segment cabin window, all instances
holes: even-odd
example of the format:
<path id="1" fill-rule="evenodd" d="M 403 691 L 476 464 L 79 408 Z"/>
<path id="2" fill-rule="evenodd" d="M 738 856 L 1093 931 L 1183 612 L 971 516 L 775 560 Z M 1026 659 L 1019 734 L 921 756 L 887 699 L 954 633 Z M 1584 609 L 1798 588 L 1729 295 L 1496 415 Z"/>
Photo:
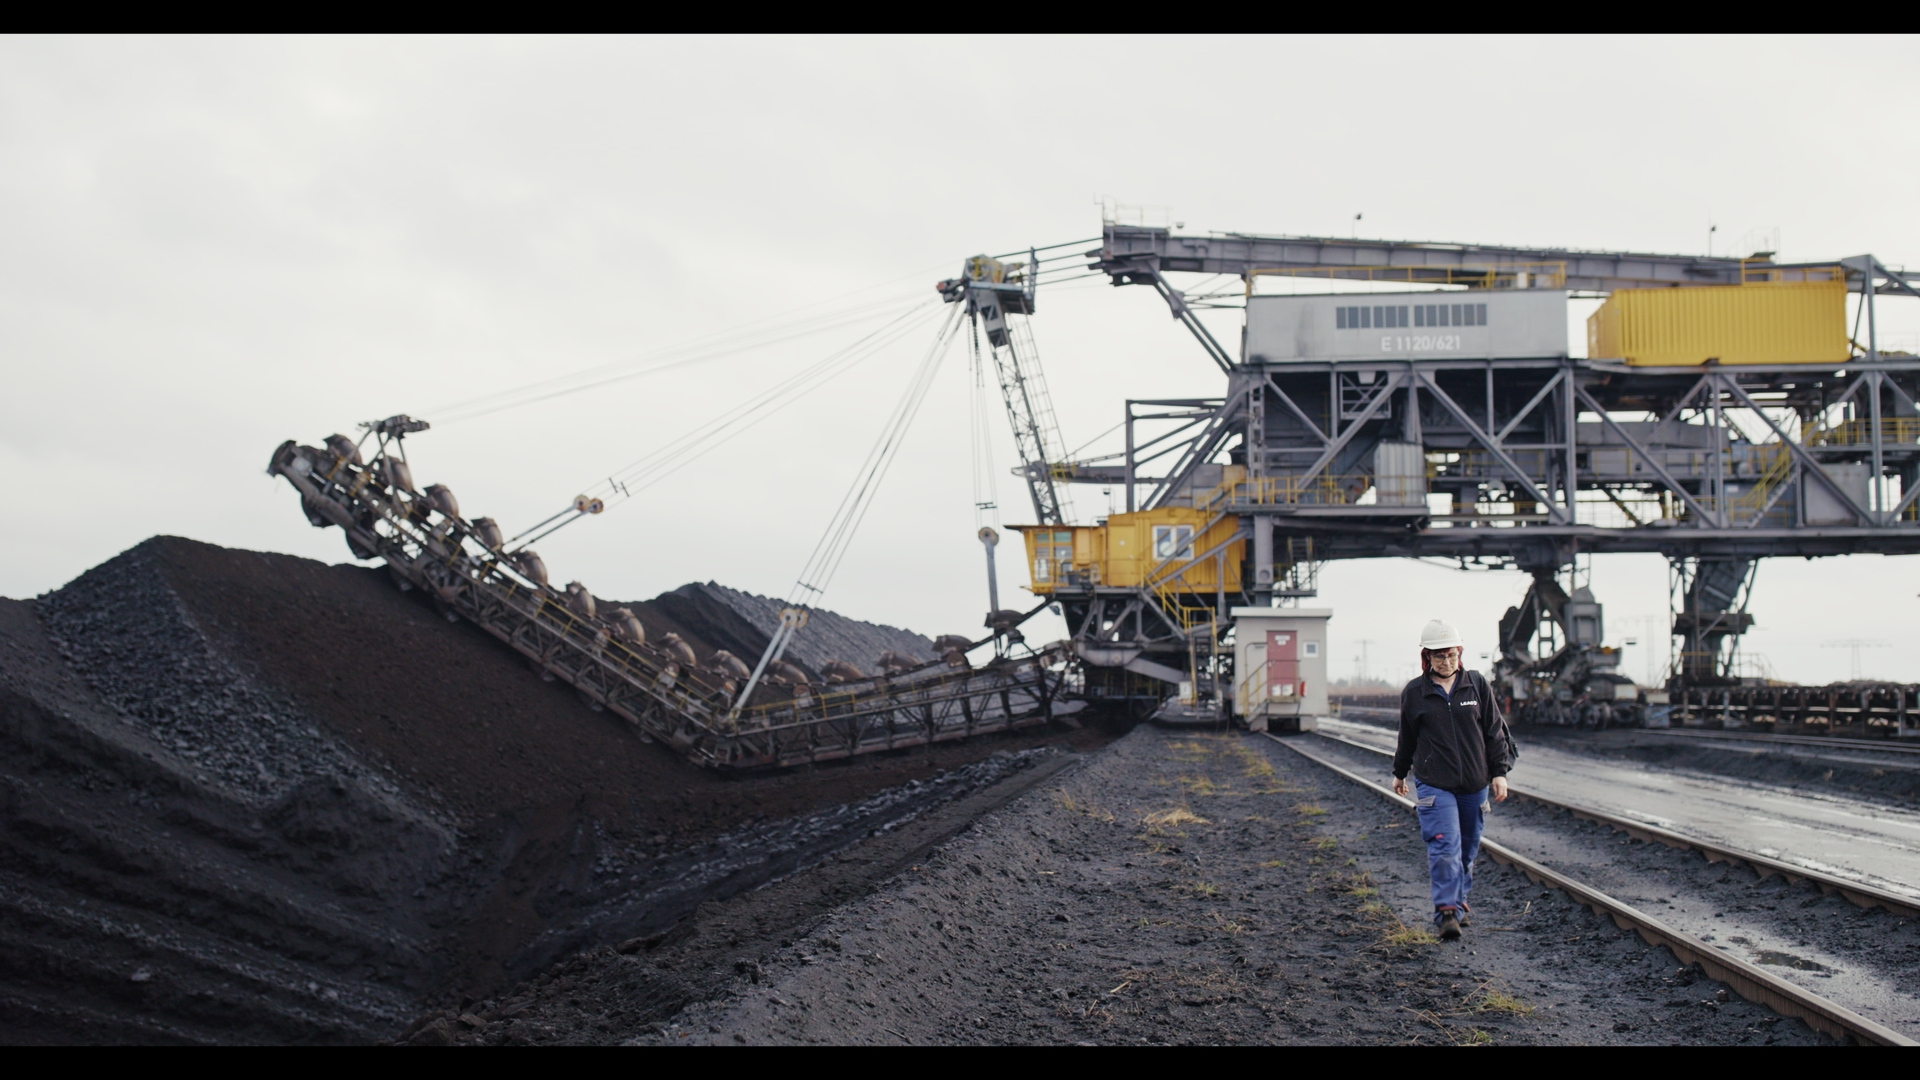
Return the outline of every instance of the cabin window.
<path id="1" fill-rule="evenodd" d="M 1164 561 L 1171 559 L 1190 560 L 1192 557 L 1193 525 L 1165 525 L 1153 527 L 1153 550 L 1155 559 Z"/>

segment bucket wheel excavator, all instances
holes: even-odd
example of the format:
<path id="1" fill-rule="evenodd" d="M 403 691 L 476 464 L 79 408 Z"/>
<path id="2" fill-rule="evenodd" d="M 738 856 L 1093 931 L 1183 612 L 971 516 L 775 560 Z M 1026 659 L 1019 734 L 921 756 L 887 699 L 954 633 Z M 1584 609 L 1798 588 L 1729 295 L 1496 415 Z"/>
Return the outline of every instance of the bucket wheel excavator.
<path id="1" fill-rule="evenodd" d="M 1032 652 L 971 666 L 960 649 L 935 662 L 889 656 L 878 673 L 850 670 L 825 685 L 811 685 L 802 670 L 780 679 L 780 661 L 774 646 L 751 673 L 739 658 L 717 653 L 704 667 L 684 640 L 652 641 L 630 610 L 605 604 L 579 582 L 555 589 L 543 559 L 519 537 L 506 538 L 492 518 L 466 519 L 452 491 L 442 484 L 417 489 L 405 451 L 406 437 L 429 430 L 427 422 L 400 415 L 364 425 L 361 440 L 335 434 L 316 446 L 287 441 L 274 451 L 267 470 L 297 489 L 304 514 L 316 528 L 340 527 L 355 558 L 382 560 L 401 590 L 423 592 L 450 621 L 469 621 L 522 655 L 549 677 L 572 685 L 593 708 L 621 716 L 645 739 L 667 743 L 703 766 L 746 768 L 810 763 L 1045 724 L 1057 709 L 1060 657 Z M 606 509 L 602 499 L 582 495 L 556 519 L 578 520 Z M 780 630 L 789 635 L 805 623 L 805 609 L 791 609 Z"/>

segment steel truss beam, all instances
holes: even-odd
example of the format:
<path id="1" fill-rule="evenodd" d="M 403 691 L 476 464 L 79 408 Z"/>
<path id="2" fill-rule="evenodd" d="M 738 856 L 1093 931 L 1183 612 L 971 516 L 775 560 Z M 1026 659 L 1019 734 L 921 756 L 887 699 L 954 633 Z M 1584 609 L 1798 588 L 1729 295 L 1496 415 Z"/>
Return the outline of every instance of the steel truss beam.
<path id="1" fill-rule="evenodd" d="M 1622 426 L 1582 387 L 1574 387 L 1577 399 L 1601 418 L 1601 422 L 1610 430 L 1653 471 L 1666 488 L 1681 498 L 1692 511 L 1698 521 L 1718 521 L 1717 515 L 1710 513 L 1668 470 L 1660 459 L 1661 455 L 1650 449 L 1627 433 Z M 1682 406 L 1675 406 L 1675 414 L 1706 383 L 1704 378 L 1682 398 Z"/>
<path id="2" fill-rule="evenodd" d="M 1281 531 L 1322 536 L 1326 558 L 1461 554 L 1540 558 L 1540 551 L 1639 551 L 1745 557 L 1842 554 L 1857 551 L 1920 552 L 1920 527 L 1898 519 L 1920 500 L 1920 484 L 1913 484 L 1885 509 L 1861 506 L 1766 409 L 1739 380 L 1762 374 L 1774 382 L 1828 382 L 1804 365 L 1779 370 L 1637 369 L 1544 357 L 1533 361 L 1438 360 L 1366 365 L 1384 376 L 1354 418 L 1341 420 L 1338 382 L 1329 385 L 1324 405 L 1332 431 L 1314 420 L 1323 404 L 1308 404 L 1282 376 L 1318 373 L 1331 380 L 1347 364 L 1317 363 L 1268 365 L 1222 404 L 1218 413 L 1245 437 L 1250 473 L 1305 486 L 1321 480 L 1358 441 L 1379 437 L 1383 410 L 1402 389 L 1428 395 L 1445 422 L 1415 433 L 1429 447 L 1436 432 L 1451 432 L 1513 484 L 1514 494 L 1542 506 L 1546 521 L 1496 515 L 1431 522 L 1425 507 L 1251 501 L 1221 504 L 1244 518 L 1268 514 Z M 1686 514 L 1679 524 L 1637 519 L 1627 528 L 1578 524 L 1578 491 L 1613 491 L 1604 476 L 1581 464 L 1589 445 L 1576 436 L 1581 412 L 1592 412 L 1610 446 L 1627 452 L 1642 475 L 1630 485 L 1669 493 Z M 1792 470 L 1769 490 L 1752 520 L 1733 521 L 1724 488 L 1736 478 L 1727 468 L 1726 447 L 1751 444 L 1721 413 L 1725 409 L 1752 410 L 1791 453 Z M 1842 365 L 1845 390 L 1834 399 L 1812 398 L 1824 410 L 1850 407 L 1865 414 L 1889 385 L 1902 409 L 1912 397 L 1894 379 L 1920 373 L 1920 363 L 1855 361 Z M 1444 372 L 1485 372 L 1489 380 L 1538 370 L 1544 383 L 1529 386 L 1517 412 L 1500 409 L 1491 426 L 1440 380 Z M 1834 494 L 1859 525 L 1780 528 L 1766 524 L 1782 500 L 1814 483 Z M 1598 396 L 1621 375 L 1640 381 L 1617 391 L 1632 396 L 1656 395 L 1662 402 L 1647 421 L 1623 422 Z M 1697 425 L 1681 422 L 1689 409 L 1713 414 L 1718 450 L 1686 442 L 1668 446 L 1666 426 L 1697 434 Z M 1224 446 L 1226 432 L 1210 423 L 1207 438 L 1186 443 L 1182 475 Z M 1545 453 L 1554 475 L 1565 472 L 1570 501 L 1554 499 L 1561 481 L 1543 479 L 1521 462 L 1519 451 Z M 1887 436 L 1870 416 L 1857 454 L 1878 458 Z M 1665 457 L 1677 449 L 1702 455 L 1703 475 L 1678 472 Z M 1512 436 L 1545 410 L 1552 435 L 1515 444 Z M 1254 439 L 1257 430 L 1285 431 L 1296 443 L 1278 447 Z M 1254 424 L 1251 394 L 1264 395 L 1261 425 Z M 1297 468 L 1276 464 L 1312 455 Z M 1162 484 L 1156 502 L 1179 487 Z"/>
<path id="3" fill-rule="evenodd" d="M 1561 523 L 1571 522 L 1571 515 L 1573 461 L 1567 463 L 1569 505 L 1563 506 L 1555 503 L 1512 458 L 1502 443 L 1482 430 L 1453 398 L 1439 387 L 1429 371 L 1415 371 L 1414 377 L 1425 384 L 1429 392 L 1466 428 L 1473 439 L 1492 453 L 1509 472 L 1523 485 L 1534 500 L 1549 508 L 1550 517 Z"/>
<path id="4" fill-rule="evenodd" d="M 1820 482 L 1864 522 L 1877 522 L 1878 515 L 1859 505 L 1826 471 L 1798 441 L 1790 438 L 1734 380 L 1715 373 L 1706 377 L 1729 390 L 1749 409 L 1756 413 L 1801 465 L 1800 473 L 1804 476 L 1809 474 Z M 1871 433 L 1876 449 L 1880 443 L 1877 421 Z M 1877 484 L 1880 478 L 1876 475 L 1873 480 Z"/>
<path id="5" fill-rule="evenodd" d="M 1576 291 L 1609 291 L 1619 288 L 1654 286 L 1740 284 L 1743 276 L 1743 260 L 1735 258 L 1397 241 L 1226 233 L 1197 236 L 1178 236 L 1165 229 L 1109 225 L 1091 266 L 1120 280 L 1150 283 L 1164 272 L 1182 272 L 1243 276 L 1262 270 L 1306 270 L 1334 279 L 1381 280 L 1380 270 L 1398 271 L 1394 279 L 1414 284 L 1460 284 L 1463 276 L 1501 268 L 1564 265 L 1564 287 Z"/>

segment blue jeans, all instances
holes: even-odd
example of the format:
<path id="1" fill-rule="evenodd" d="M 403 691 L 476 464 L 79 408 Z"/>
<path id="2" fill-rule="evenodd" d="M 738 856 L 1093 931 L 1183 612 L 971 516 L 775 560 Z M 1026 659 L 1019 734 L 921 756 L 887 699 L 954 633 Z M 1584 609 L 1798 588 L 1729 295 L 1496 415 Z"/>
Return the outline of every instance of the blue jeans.
<path id="1" fill-rule="evenodd" d="M 1477 855 L 1483 830 L 1488 794 L 1487 788 L 1468 795 L 1459 795 L 1415 781 L 1417 814 L 1422 836 L 1427 845 L 1432 899 L 1436 912 L 1442 907 L 1464 908 L 1471 887 L 1473 862 Z"/>

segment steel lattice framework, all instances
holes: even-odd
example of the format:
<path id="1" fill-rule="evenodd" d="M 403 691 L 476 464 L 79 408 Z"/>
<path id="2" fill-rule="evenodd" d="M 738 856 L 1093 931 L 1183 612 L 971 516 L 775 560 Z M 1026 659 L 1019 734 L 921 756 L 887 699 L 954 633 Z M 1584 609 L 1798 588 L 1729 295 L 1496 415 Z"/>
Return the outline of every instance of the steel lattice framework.
<path id="1" fill-rule="evenodd" d="M 1152 286 L 1226 377 L 1225 393 L 1214 399 L 1127 403 L 1127 446 L 1118 464 L 1057 463 L 1051 473 L 1078 482 L 1124 484 L 1128 511 L 1178 503 L 1238 517 L 1251 539 L 1250 596 L 1220 599 L 1225 604 L 1312 594 L 1312 564 L 1333 558 L 1424 557 L 1532 572 L 1544 595 L 1547 583 L 1579 555 L 1651 551 L 1688 566 L 1694 579 L 1750 578 L 1752 561 L 1767 557 L 1920 553 L 1920 357 L 1878 348 L 1874 297 L 1917 296 L 1914 276 L 1866 255 L 1818 264 L 1780 264 L 1765 256 L 1734 258 L 1232 234 L 1181 236 L 1164 229 L 1109 223 L 1088 264 L 1115 284 Z M 1552 352 L 1513 359 L 1430 354 L 1369 361 L 1269 360 L 1225 349 L 1195 313 L 1206 306 L 1240 306 L 1262 276 L 1455 288 L 1452 296 L 1545 289 L 1589 297 L 1629 288 L 1735 285 L 1754 280 L 1806 280 L 1837 266 L 1866 321 L 1866 342 L 1840 363 L 1659 367 Z M 1682 675 L 1697 682 L 1731 677 L 1729 644 L 1752 621 L 1707 590 L 1693 589 L 1674 629 L 1684 639 Z M 1415 498 L 1379 498 L 1373 459 L 1384 442 L 1416 445 L 1427 475 Z M 1112 637 L 1111 613 L 1140 599 L 1089 586 L 1081 597 L 1054 592 L 1084 635 Z M 1237 278 L 1231 291 L 1185 293 L 1170 274 Z M 1502 641 L 1510 659 L 1532 663 L 1524 642 Z M 1155 438 L 1137 437 L 1137 423 L 1162 423 Z M 1245 470 L 1221 483 L 1222 462 Z M 1185 647 L 1162 632 L 1161 651 Z"/>
<path id="2" fill-rule="evenodd" d="M 905 672 L 821 688 L 807 688 L 735 711 L 719 675 L 684 668 L 660 648 L 617 640 L 606 623 L 578 614 L 562 595 L 517 570 L 500 548 L 488 548 L 465 518 L 446 513 L 431 499 L 392 481 L 397 471 L 381 466 L 407 433 L 427 427 L 399 416 L 372 426 L 376 451 L 363 465 L 341 448 L 282 444 L 272 456 L 268 473 L 286 478 L 301 494 L 303 509 L 315 526 L 341 526 L 356 557 L 383 559 L 399 586 L 424 591 L 450 620 L 465 619 L 512 647 L 546 673 L 571 685 L 595 708 L 612 711 L 647 737 L 668 743 L 701 765 L 737 768 L 794 765 L 1046 724 L 1059 688 L 1058 655 L 1002 656 L 979 668 L 955 668 L 942 661 Z"/>

